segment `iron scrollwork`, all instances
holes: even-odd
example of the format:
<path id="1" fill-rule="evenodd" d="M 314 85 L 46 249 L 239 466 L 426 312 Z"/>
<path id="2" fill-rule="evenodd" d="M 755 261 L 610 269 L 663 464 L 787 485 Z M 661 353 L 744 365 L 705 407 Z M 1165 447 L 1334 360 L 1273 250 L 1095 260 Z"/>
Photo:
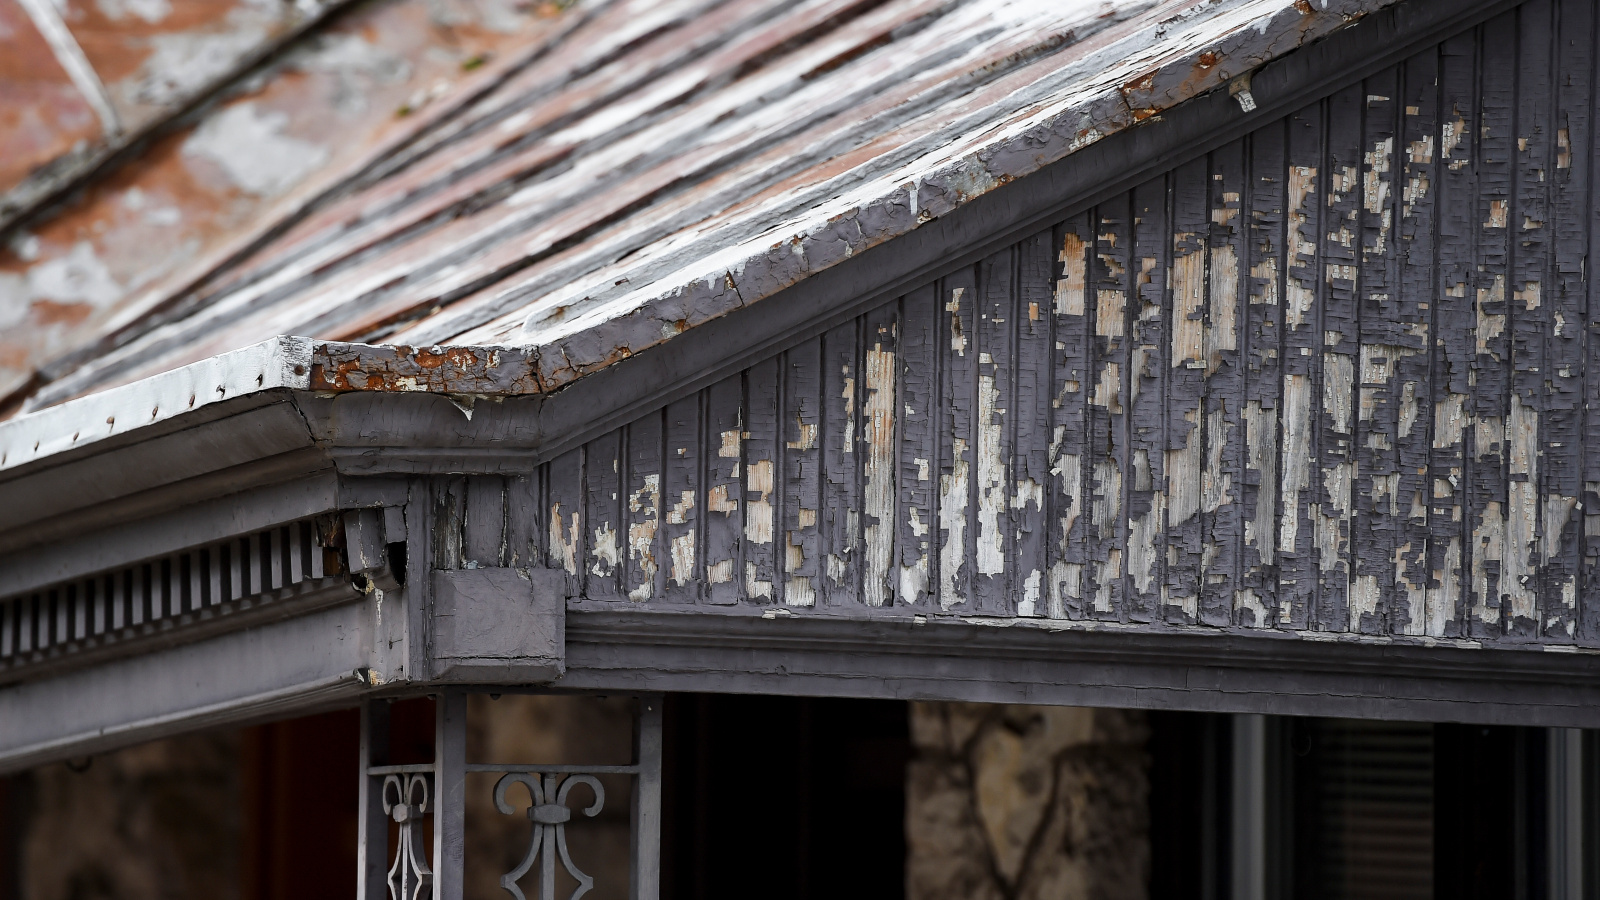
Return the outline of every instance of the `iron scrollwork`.
<path id="1" fill-rule="evenodd" d="M 429 783 L 426 774 L 390 774 L 384 778 L 382 798 L 384 813 L 399 825 L 399 837 L 394 862 L 386 875 L 391 900 L 423 900 L 431 890 L 433 874 L 428 864 L 426 849 L 419 852 L 418 843 L 422 835 L 420 819 L 429 812 Z"/>
<path id="2" fill-rule="evenodd" d="M 500 879 L 500 885 L 517 900 L 527 900 L 516 882 L 531 869 L 536 859 L 541 860 L 540 900 L 555 900 L 555 864 L 557 855 L 568 874 L 578 883 L 568 900 L 578 900 L 593 887 L 593 878 L 575 867 L 568 850 L 564 827 L 573 814 L 566 804 L 573 786 L 584 784 L 591 790 L 594 800 L 582 813 L 591 818 L 601 811 L 605 799 L 604 788 L 593 775 L 534 775 L 517 773 L 504 775 L 496 784 L 493 797 L 496 808 L 501 814 L 514 815 L 515 809 L 505 795 L 513 784 L 522 784 L 527 788 L 531 803 L 526 813 L 533 826 L 529 849 L 519 865 Z"/>

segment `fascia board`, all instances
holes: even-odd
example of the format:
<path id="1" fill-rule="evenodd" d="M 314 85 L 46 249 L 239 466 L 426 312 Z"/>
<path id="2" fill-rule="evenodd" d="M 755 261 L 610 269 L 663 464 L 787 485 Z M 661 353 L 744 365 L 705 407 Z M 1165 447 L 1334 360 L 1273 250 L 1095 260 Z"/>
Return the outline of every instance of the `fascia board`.
<path id="1" fill-rule="evenodd" d="M 162 373 L 0 422 L 0 479 L 47 461 L 65 461 L 73 454 L 99 451 L 106 442 L 132 434 L 149 435 L 155 427 L 250 396 L 281 389 L 306 389 L 310 384 L 312 340 L 285 335 Z"/>

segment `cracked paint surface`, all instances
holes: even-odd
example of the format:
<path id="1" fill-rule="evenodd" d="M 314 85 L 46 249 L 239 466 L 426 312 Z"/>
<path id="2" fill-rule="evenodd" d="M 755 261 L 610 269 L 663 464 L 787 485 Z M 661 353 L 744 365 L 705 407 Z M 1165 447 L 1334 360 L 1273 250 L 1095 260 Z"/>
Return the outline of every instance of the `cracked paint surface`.
<path id="1" fill-rule="evenodd" d="M 890 611 L 1332 633 L 1426 640 L 1600 641 L 1587 579 L 1600 532 L 1600 454 L 1585 437 L 1586 333 L 1587 287 L 1581 276 L 1584 183 L 1560 155 L 1588 145 L 1588 130 L 1547 128 L 1504 139 L 1503 175 L 1451 165 L 1483 147 L 1455 133 L 1496 134 L 1495 106 L 1475 99 L 1480 78 L 1506 77 L 1457 52 L 1470 34 L 1360 83 L 873 309 L 656 413 L 701 441 L 667 441 L 665 478 L 685 479 L 654 508 L 646 493 L 618 508 L 639 558 L 660 553 L 688 602 L 791 607 L 813 614 Z M 626 440 L 596 441 L 547 466 L 567 473 L 566 496 L 611 470 Z M 567 535 L 584 534 L 583 559 L 609 559 L 609 531 L 551 526 L 551 561 L 568 564 Z M 1531 222 L 1513 252 L 1494 203 L 1510 222 Z M 702 559 L 689 552 L 700 534 L 720 549 Z"/>

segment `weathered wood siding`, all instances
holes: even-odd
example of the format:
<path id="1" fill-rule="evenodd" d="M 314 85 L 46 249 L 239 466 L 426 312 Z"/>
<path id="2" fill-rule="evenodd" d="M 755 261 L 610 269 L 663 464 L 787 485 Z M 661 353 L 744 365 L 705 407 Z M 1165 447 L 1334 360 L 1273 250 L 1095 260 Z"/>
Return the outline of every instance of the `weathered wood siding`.
<path id="1" fill-rule="evenodd" d="M 437 541 L 438 566 L 541 564 L 566 570 L 576 605 L 725 606 L 859 615 L 885 611 L 1593 643 L 1600 631 L 1600 475 L 1600 427 L 1588 421 L 1586 398 L 1600 395 L 1600 363 L 1586 270 L 1592 239 L 1594 5 L 1584 0 L 1536 0 L 919 288 L 552 461 L 528 477 L 441 482 L 439 507 L 464 526 Z"/>

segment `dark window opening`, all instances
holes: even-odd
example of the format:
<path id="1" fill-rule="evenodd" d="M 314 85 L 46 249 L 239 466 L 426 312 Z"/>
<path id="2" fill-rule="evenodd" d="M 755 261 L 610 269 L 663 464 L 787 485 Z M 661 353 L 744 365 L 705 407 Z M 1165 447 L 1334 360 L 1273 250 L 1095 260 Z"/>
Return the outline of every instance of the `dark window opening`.
<path id="1" fill-rule="evenodd" d="M 904 896 L 904 819 L 906 766 L 911 754 L 905 702 L 814 698 L 725 695 L 670 695 L 665 706 L 662 873 L 662 900 L 718 900 L 759 896 L 767 900 L 804 900 L 808 898 L 893 900 Z"/>

